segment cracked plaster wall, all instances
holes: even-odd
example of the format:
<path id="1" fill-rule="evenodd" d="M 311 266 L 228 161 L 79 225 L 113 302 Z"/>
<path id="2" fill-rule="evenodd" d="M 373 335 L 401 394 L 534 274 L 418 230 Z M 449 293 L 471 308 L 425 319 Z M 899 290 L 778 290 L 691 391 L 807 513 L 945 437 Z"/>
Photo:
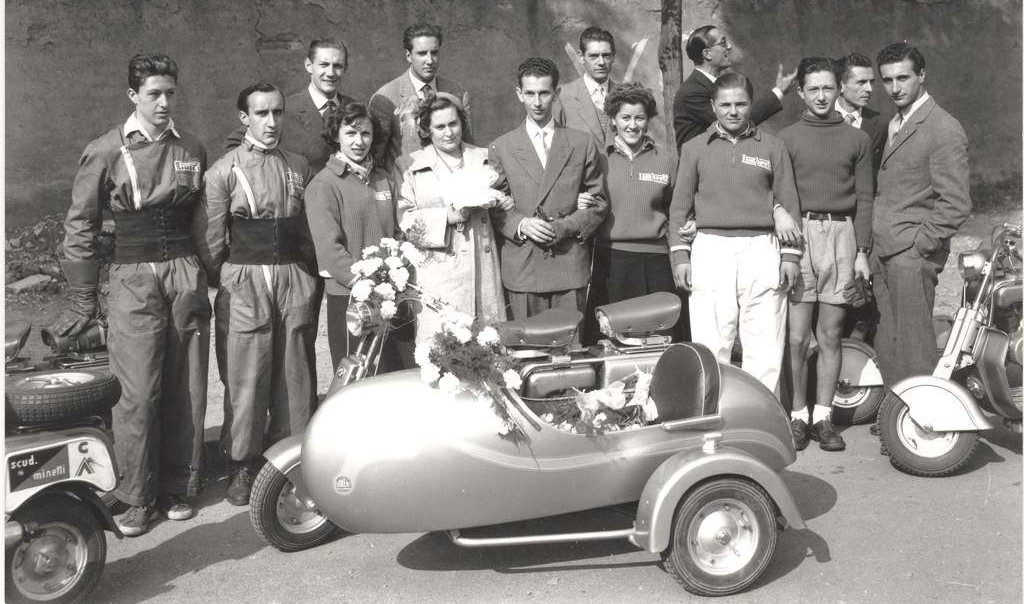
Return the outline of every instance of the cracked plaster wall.
<path id="1" fill-rule="evenodd" d="M 407 25 L 420 20 L 436 22 L 445 29 L 442 73 L 463 82 L 472 92 L 475 127 L 483 143 L 518 124 L 522 114 L 513 95 L 515 67 L 524 57 L 536 55 L 555 58 L 566 82 L 577 75 L 564 49 L 586 25 L 599 24 L 615 32 L 619 50 L 612 78 L 621 80 L 637 40 L 649 38 L 634 77 L 671 97 L 678 79 L 661 77 L 663 69 L 689 69 L 662 47 L 662 69 L 658 61 L 662 5 L 679 2 L 682 32 L 711 19 L 726 26 L 744 59 L 742 67 L 758 85 L 770 85 L 779 59 L 791 66 L 804 54 L 837 54 L 856 47 L 871 55 L 887 41 L 909 36 L 924 49 L 929 61 L 929 88 L 944 106 L 963 121 L 972 142 L 972 169 L 991 175 L 1020 167 L 1021 96 L 1020 1 L 856 0 L 252 0 L 9 0 L 6 4 L 6 217 L 8 229 L 30 223 L 46 212 L 64 211 L 80 152 L 88 142 L 128 116 L 131 107 L 125 96 L 127 60 L 137 51 L 164 52 L 177 59 L 181 72 L 177 122 L 203 139 L 212 160 L 221 155 L 223 136 L 238 123 L 233 106 L 238 90 L 258 78 L 270 81 L 291 92 L 309 82 L 301 64 L 308 41 L 316 35 L 337 35 L 348 41 L 351 66 L 342 89 L 361 101 L 406 67 L 400 36 Z M 770 124 L 778 128 L 795 119 L 800 106 L 795 96 L 787 98 L 787 109 Z M 654 124 L 659 138 L 664 139 L 664 121 Z M 663 121 L 669 108 L 660 104 Z M 875 105 L 885 105 L 877 92 Z"/>

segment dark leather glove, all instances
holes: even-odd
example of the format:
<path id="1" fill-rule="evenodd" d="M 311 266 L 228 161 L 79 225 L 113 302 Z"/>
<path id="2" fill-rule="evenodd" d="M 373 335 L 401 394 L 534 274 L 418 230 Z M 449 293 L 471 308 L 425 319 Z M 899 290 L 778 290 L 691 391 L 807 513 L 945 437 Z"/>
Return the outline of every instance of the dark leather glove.
<path id="1" fill-rule="evenodd" d="M 68 282 L 68 290 L 65 296 L 68 302 L 68 306 L 48 330 L 56 336 L 67 337 L 74 337 L 83 331 L 96 316 L 97 310 L 97 287 L 99 267 L 95 261 L 70 261 L 64 260 L 62 264 L 62 270 Z"/>

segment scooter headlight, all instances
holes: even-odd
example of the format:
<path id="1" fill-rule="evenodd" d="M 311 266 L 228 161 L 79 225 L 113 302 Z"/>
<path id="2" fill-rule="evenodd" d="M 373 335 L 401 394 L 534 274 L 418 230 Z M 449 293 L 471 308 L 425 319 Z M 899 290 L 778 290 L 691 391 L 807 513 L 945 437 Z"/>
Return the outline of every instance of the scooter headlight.
<path id="1" fill-rule="evenodd" d="M 980 250 L 961 252 L 958 258 L 958 267 L 962 277 L 965 281 L 969 281 L 979 277 L 988 258 L 987 252 Z"/>
<path id="2" fill-rule="evenodd" d="M 364 302 L 359 302 L 350 305 L 346 312 L 346 325 L 349 332 L 355 337 L 359 337 L 366 331 L 374 327 L 381 321 L 380 312 Z"/>

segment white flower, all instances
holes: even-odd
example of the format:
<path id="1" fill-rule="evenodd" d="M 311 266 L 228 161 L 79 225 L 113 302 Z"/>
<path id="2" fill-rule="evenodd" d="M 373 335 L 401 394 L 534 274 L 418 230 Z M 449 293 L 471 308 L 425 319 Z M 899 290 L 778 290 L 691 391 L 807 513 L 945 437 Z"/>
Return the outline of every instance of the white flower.
<path id="1" fill-rule="evenodd" d="M 371 258 L 364 260 L 361 264 L 360 271 L 363 276 L 371 276 L 383 266 L 383 261 L 379 258 Z"/>
<path id="2" fill-rule="evenodd" d="M 409 270 L 403 267 L 393 268 L 389 271 L 389 276 L 395 287 L 400 291 L 405 291 L 410 277 Z"/>
<path id="3" fill-rule="evenodd" d="M 501 375 L 506 388 L 513 389 L 518 389 L 522 384 L 522 379 L 519 373 L 514 369 L 508 369 Z"/>
<path id="4" fill-rule="evenodd" d="M 364 265 L 364 261 L 360 260 L 353 263 L 350 268 L 350 271 L 353 275 L 360 276 L 362 275 L 362 269 Z"/>
<path id="5" fill-rule="evenodd" d="M 373 290 L 373 281 L 366 279 L 361 279 L 353 287 L 351 293 L 353 299 L 358 302 L 363 302 L 369 298 Z"/>
<path id="6" fill-rule="evenodd" d="M 452 310 L 445 310 L 442 315 L 442 319 L 445 327 L 452 328 L 464 327 L 469 328 L 473 322 L 473 317 L 465 313 Z"/>
<path id="7" fill-rule="evenodd" d="M 595 415 L 593 422 L 594 427 L 599 427 L 608 421 L 608 418 L 606 414 L 602 412 Z"/>
<path id="8" fill-rule="evenodd" d="M 469 342 L 473 338 L 472 333 L 470 329 L 466 327 L 456 327 L 450 331 L 461 344 L 465 344 Z"/>
<path id="9" fill-rule="evenodd" d="M 554 415 L 551 413 L 545 413 L 540 416 L 542 420 L 548 423 L 550 423 L 554 421 Z"/>
<path id="10" fill-rule="evenodd" d="M 395 288 L 389 283 L 383 283 L 376 285 L 372 290 L 386 300 L 394 300 L 396 295 Z"/>
<path id="11" fill-rule="evenodd" d="M 395 250 L 399 249 L 399 242 L 392 238 L 381 238 L 379 245 L 384 248 L 390 250 Z"/>
<path id="12" fill-rule="evenodd" d="M 439 380 L 440 376 L 440 369 L 434 364 L 428 361 L 421 364 L 420 371 L 420 376 L 422 381 L 431 384 Z"/>
<path id="13" fill-rule="evenodd" d="M 494 327 L 488 326 L 480 331 L 476 338 L 478 343 L 483 346 L 487 346 L 498 343 L 501 340 L 498 332 Z"/>
<path id="14" fill-rule="evenodd" d="M 500 421 L 497 430 L 496 429 L 497 434 L 504 436 L 509 434 L 511 432 L 512 428 L 509 423 L 504 421 Z"/>
<path id="15" fill-rule="evenodd" d="M 400 250 L 402 254 L 411 264 L 416 265 L 422 263 L 425 257 L 423 253 L 413 244 L 411 242 L 405 241 L 400 244 Z"/>
<path id="16" fill-rule="evenodd" d="M 384 263 L 388 266 L 389 269 L 394 269 L 401 268 L 405 265 L 400 258 L 394 256 L 390 256 L 384 259 Z"/>
<path id="17" fill-rule="evenodd" d="M 462 388 L 462 383 L 457 377 L 450 373 L 445 373 L 438 381 L 438 387 L 441 391 L 453 396 L 459 393 Z"/>
<path id="18" fill-rule="evenodd" d="M 393 317 L 397 312 L 397 307 L 394 301 L 390 300 L 386 300 L 381 303 L 380 308 L 381 317 L 385 319 L 389 319 Z"/>
<path id="19" fill-rule="evenodd" d="M 376 254 L 380 251 L 378 246 L 371 246 L 364 248 L 362 254 L 364 259 L 367 259 Z"/>
<path id="20" fill-rule="evenodd" d="M 417 365 L 422 367 L 430 362 L 429 360 L 430 346 L 425 344 L 420 344 L 415 347 L 414 354 L 414 359 Z"/>

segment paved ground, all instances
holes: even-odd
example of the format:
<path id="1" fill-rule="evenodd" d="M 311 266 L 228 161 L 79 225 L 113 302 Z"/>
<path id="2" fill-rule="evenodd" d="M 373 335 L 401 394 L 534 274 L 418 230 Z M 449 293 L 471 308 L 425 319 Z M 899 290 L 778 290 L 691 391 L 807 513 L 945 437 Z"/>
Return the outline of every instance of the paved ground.
<path id="1" fill-rule="evenodd" d="M 107 569 L 94 597 L 97 602 L 211 602 L 233 600 L 256 602 L 413 602 L 469 601 L 478 602 L 559 601 L 619 602 L 641 598 L 648 601 L 687 601 L 691 599 L 657 564 L 657 556 L 637 551 L 625 542 L 470 550 L 458 549 L 441 534 L 347 535 L 317 549 L 285 555 L 259 541 L 251 526 L 247 510 L 224 503 L 222 479 L 206 489 L 198 517 L 186 523 L 161 522 L 145 537 L 110 542 Z M 986 434 L 972 466 L 962 475 L 941 479 L 919 479 L 896 472 L 880 454 L 876 441 L 863 426 L 846 429 L 847 452 L 827 454 L 812 445 L 784 475 L 807 522 L 807 530 L 781 532 L 773 561 L 760 582 L 750 591 L 724 602 L 1021 602 L 1022 461 L 1020 437 L 1001 430 Z M 629 524 L 621 510 L 602 511 L 559 518 L 545 525 L 565 531 L 600 525 Z"/>

